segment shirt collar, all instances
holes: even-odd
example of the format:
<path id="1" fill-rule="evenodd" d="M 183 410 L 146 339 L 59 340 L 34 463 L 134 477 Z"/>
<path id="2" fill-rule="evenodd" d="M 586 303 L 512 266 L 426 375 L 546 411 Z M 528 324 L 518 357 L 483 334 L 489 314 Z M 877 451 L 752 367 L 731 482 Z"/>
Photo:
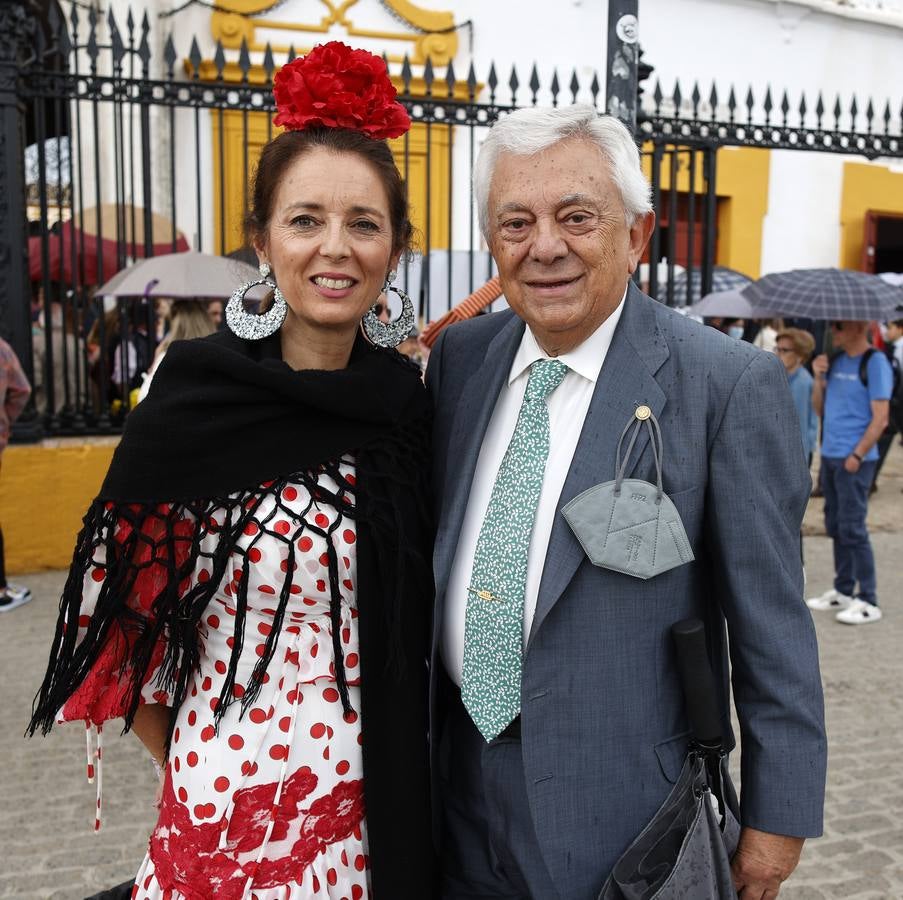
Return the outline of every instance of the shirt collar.
<path id="1" fill-rule="evenodd" d="M 626 289 L 618 306 L 606 320 L 583 342 L 571 351 L 557 357 L 572 371 L 594 384 L 597 380 L 612 340 L 616 328 L 622 314 L 627 293 Z M 509 372 L 508 384 L 510 385 L 527 371 L 535 361 L 550 358 L 540 347 L 528 323 Z"/>

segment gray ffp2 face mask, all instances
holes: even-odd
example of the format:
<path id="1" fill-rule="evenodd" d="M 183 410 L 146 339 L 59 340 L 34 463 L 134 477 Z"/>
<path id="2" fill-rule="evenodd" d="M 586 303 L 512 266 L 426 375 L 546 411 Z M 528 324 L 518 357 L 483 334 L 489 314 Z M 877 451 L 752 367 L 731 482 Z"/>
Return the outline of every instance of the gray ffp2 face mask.
<path id="1" fill-rule="evenodd" d="M 695 559 L 681 519 L 674 505 L 662 488 L 662 462 L 663 448 L 659 424 L 647 406 L 640 406 L 622 433 L 617 450 L 615 480 L 593 486 L 576 497 L 563 507 L 562 512 L 590 560 L 595 565 L 643 579 L 647 579 Z M 624 478 L 629 458 L 639 432 L 644 425 L 648 429 L 656 463 L 657 485 L 642 480 Z M 621 451 L 625 437 L 632 426 L 634 430 L 622 462 Z"/>

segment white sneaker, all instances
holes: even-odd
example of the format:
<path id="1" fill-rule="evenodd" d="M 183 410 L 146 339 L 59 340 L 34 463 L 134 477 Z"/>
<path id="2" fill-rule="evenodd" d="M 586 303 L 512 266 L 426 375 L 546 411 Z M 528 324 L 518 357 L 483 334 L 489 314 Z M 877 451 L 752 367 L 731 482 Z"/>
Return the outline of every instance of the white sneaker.
<path id="1" fill-rule="evenodd" d="M 9 611 L 18 607 L 26 603 L 32 599 L 32 595 L 29 588 L 12 584 L 8 584 L 5 590 L 0 590 L 0 613 Z"/>
<path id="2" fill-rule="evenodd" d="M 820 596 L 811 598 L 806 600 L 806 604 L 811 610 L 822 611 L 833 611 L 838 612 L 846 609 L 854 602 L 854 598 L 850 596 L 842 594 L 833 589 L 830 589 Z"/>
<path id="3" fill-rule="evenodd" d="M 866 624 L 879 621 L 882 617 L 882 610 L 877 606 L 869 603 L 860 599 L 856 598 L 850 606 L 837 613 L 836 620 L 844 624 L 853 625 Z"/>

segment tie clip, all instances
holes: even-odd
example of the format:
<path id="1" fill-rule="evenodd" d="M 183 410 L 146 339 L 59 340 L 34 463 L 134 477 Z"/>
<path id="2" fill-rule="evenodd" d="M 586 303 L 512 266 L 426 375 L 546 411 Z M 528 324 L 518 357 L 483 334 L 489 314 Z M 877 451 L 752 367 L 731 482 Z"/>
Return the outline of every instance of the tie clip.
<path id="1" fill-rule="evenodd" d="M 476 595 L 479 599 L 487 601 L 497 601 L 501 602 L 504 598 L 495 595 L 490 591 L 484 589 L 482 590 L 477 590 L 469 586 L 468 591 Z"/>

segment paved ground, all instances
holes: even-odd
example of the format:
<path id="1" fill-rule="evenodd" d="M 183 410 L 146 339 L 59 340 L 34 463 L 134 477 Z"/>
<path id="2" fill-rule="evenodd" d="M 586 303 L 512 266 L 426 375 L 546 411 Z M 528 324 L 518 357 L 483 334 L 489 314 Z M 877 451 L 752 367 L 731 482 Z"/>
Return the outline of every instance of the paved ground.
<path id="1" fill-rule="evenodd" d="M 23 578 L 36 595 L 33 603 L 0 617 L 0 651 L 4 674 L 0 685 L 0 898 L 76 900 L 131 877 L 140 863 L 153 819 L 154 778 L 150 763 L 133 736 L 119 737 L 113 727 L 106 735 L 104 781 L 105 809 L 103 830 L 93 834 L 94 794 L 84 777 L 84 733 L 75 724 L 28 742 L 22 739 L 30 701 L 43 670 L 63 574 L 47 573 Z M 871 510 L 884 621 L 872 626 L 853 628 L 840 625 L 824 614 L 817 617 L 830 744 L 830 760 L 825 837 L 808 843 L 800 867 L 780 895 L 788 900 L 903 900 L 903 692 L 899 689 L 903 678 L 903 448 L 895 446 Z M 810 593 L 822 593 L 831 583 L 831 551 L 819 523 L 820 503 L 814 500 L 806 519 L 806 551 Z"/>

